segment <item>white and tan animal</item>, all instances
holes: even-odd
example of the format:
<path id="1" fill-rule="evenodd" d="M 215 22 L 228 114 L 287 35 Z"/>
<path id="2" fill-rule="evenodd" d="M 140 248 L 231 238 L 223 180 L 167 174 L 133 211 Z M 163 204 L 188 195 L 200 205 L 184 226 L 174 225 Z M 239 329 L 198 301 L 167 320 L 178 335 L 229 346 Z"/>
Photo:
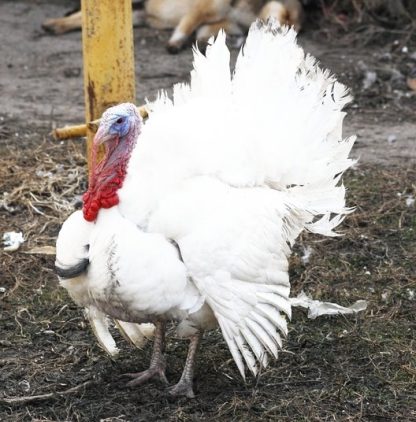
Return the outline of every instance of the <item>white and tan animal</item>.
<path id="1" fill-rule="evenodd" d="M 193 396 L 192 382 L 195 353 L 203 331 L 219 326 L 241 375 L 245 377 L 245 366 L 254 374 L 267 365 L 270 356 L 276 358 L 287 330 L 287 320 L 291 315 L 288 261 L 292 245 L 303 230 L 329 236 L 351 210 L 345 206 L 345 189 L 341 181 L 342 173 L 354 163 L 348 157 L 355 138 L 342 139 L 343 108 L 350 100 L 345 87 L 326 71 L 321 70 L 312 57 L 306 55 L 297 44 L 295 30 L 257 23 L 251 27 L 244 48 L 240 51 L 234 73 L 230 69 L 230 56 L 223 31 L 207 49 L 206 56 L 195 50 L 190 84 L 176 84 L 171 101 L 164 93 L 152 104 L 149 119 L 143 123 L 134 104 L 123 104 L 110 108 L 104 113 L 93 144 L 94 158 L 100 145 L 105 145 L 106 153 L 102 161 L 94 164 L 82 211 L 77 211 L 66 220 L 58 237 L 56 265 L 63 285 L 77 303 L 130 324 L 152 323 L 156 325 L 154 347 L 149 370 L 131 375 L 131 386 L 140 384 L 149 378 L 157 377 L 166 382 L 163 348 L 165 322 L 177 321 L 177 335 L 190 339 L 189 352 L 181 379 L 170 391 L 173 395 Z"/>
<path id="2" fill-rule="evenodd" d="M 224 29 L 228 34 L 241 35 L 246 32 L 251 23 L 258 17 L 265 21 L 269 18 L 275 18 L 281 25 L 286 24 L 294 27 L 296 31 L 300 31 L 303 21 L 303 11 L 300 0 L 283 0 L 275 1 L 253 0 L 147 0 L 144 4 L 144 10 L 135 11 L 134 20 L 136 26 L 145 23 L 156 29 L 174 29 L 172 34 L 167 44 L 167 49 L 173 53 L 179 51 L 195 32 L 197 41 L 205 43 L 212 36 L 216 35 L 220 29 Z M 77 11 L 65 17 L 56 19 L 47 19 L 42 26 L 45 30 L 57 34 L 62 34 L 69 31 L 80 29 L 82 20 L 81 12 Z"/>

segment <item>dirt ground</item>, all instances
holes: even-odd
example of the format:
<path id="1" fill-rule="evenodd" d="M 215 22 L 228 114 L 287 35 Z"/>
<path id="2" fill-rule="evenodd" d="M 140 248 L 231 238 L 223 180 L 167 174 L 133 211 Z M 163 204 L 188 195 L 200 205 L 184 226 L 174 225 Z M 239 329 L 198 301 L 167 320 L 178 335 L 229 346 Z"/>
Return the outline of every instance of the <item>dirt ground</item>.
<path id="1" fill-rule="evenodd" d="M 416 46 L 404 31 L 380 32 L 367 43 L 310 23 L 300 38 L 300 43 L 351 88 L 355 98 L 345 122 L 345 135 L 357 133 L 358 141 L 352 154 L 361 160 L 345 177 L 349 203 L 358 208 L 343 224 L 344 237 L 333 239 L 324 239 L 309 235 L 302 236 L 291 261 L 291 275 L 294 295 L 303 290 L 315 298 L 348 305 L 359 299 L 369 300 L 368 310 L 356 316 L 308 319 L 303 311 L 295 310 L 285 348 L 277 360 L 258 378 L 242 382 L 218 331 L 206 334 L 199 354 L 195 400 L 169 401 L 161 385 L 153 384 L 133 390 L 125 388 L 121 373 L 145 369 L 150 357 L 150 346 L 141 351 L 134 350 L 120 338 L 121 355 L 113 361 L 97 346 L 82 314 L 58 285 L 53 269 L 54 257 L 35 248 L 53 246 L 61 223 L 72 210 L 87 184 L 83 140 L 55 142 L 47 135 L 53 127 L 83 121 L 81 34 L 76 32 L 57 37 L 45 35 L 39 27 L 43 19 L 61 15 L 74 5 L 72 1 L 2 1 L 0 5 L 0 161 L 0 233 L 13 230 L 22 231 L 26 241 L 17 253 L 0 252 L 0 421 L 76 421 L 241 420 L 318 421 L 325 420 L 416 421 L 416 277 L 414 268 L 416 260 L 416 120 L 415 116 L 416 96 L 407 86 L 406 79 L 416 69 Z M 141 28 L 135 30 L 137 102 L 154 98 L 158 89 L 169 89 L 173 83 L 187 79 L 191 64 L 190 49 L 171 57 L 163 49 L 170 33 Z M 179 379 L 187 345 L 171 337 L 168 346 L 168 377 L 171 382 Z M 313 250 L 309 261 L 301 260 L 307 246 Z"/>

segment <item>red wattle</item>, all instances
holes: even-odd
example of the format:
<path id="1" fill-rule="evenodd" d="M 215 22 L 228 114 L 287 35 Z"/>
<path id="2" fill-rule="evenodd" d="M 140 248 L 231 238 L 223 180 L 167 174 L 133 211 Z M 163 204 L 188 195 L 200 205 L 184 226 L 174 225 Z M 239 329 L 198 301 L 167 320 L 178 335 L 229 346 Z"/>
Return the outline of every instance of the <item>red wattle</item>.
<path id="1" fill-rule="evenodd" d="M 119 203 L 119 198 L 117 194 L 117 190 L 121 188 L 124 179 L 117 177 L 112 179 L 103 185 L 95 185 L 96 187 L 91 189 L 83 195 L 84 204 L 83 209 L 84 218 L 88 221 L 93 221 L 97 218 L 100 208 L 111 208 Z"/>
<path id="2" fill-rule="evenodd" d="M 95 221 L 101 208 L 111 208 L 119 203 L 119 198 L 117 192 L 122 186 L 127 172 L 127 166 L 139 132 L 139 122 L 133 126 L 128 135 L 122 138 L 115 137 L 113 141 L 106 145 L 106 154 L 104 158 L 101 162 L 97 163 L 96 159 L 98 151 L 94 144 L 92 153 L 93 167 L 89 183 L 88 191 L 83 196 L 83 213 L 85 220 L 91 222 Z"/>

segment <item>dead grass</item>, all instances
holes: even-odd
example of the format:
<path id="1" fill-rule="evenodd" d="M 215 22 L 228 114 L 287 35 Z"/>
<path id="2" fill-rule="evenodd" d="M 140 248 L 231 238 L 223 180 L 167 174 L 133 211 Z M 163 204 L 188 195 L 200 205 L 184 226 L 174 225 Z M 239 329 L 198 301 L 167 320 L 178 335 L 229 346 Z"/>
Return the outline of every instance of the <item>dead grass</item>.
<path id="1" fill-rule="evenodd" d="M 346 23 L 347 19 L 357 23 L 377 23 L 392 28 L 396 26 L 403 26 L 403 24 L 413 24 L 416 19 L 416 6 L 413 0 L 320 0 L 319 3 L 321 7 L 324 17 L 334 20 L 333 22 L 341 25 Z"/>
<path id="2" fill-rule="evenodd" d="M 76 198 L 85 188 L 85 164 L 81 142 L 70 142 L 59 145 L 38 136 L 27 138 L 24 127 L 17 138 L 3 127 L 0 146 L 6 165 L 0 168 L 1 191 L 9 192 L 0 212 L 0 231 L 22 230 L 27 240 L 19 252 L 1 254 L 2 276 L 0 286 L 6 289 L 1 298 L 0 381 L 0 419 L 12 421 L 37 420 L 105 421 L 155 420 L 277 420 L 281 421 L 370 420 L 416 420 L 415 296 L 416 284 L 414 265 L 416 257 L 416 207 L 406 205 L 406 197 L 416 195 L 416 169 L 359 166 L 346 176 L 345 183 L 349 188 L 349 203 L 358 208 L 343 224 L 344 236 L 336 239 L 324 239 L 310 235 L 303 236 L 290 262 L 294 295 L 303 290 L 315 297 L 348 305 L 358 299 L 367 299 L 370 304 L 367 312 L 354 316 L 308 320 L 302 311 L 295 310 L 288 340 L 278 360 L 257 379 L 250 379 L 244 386 L 218 331 L 206 334 L 199 356 L 196 385 L 197 399 L 190 401 L 169 402 L 161 386 L 153 384 L 134 390 L 124 388 L 123 372 L 145 369 L 150 356 L 149 347 L 142 351 L 133 350 L 118 337 L 122 350 L 121 356 L 113 362 L 98 347 L 80 311 L 57 285 L 53 270 L 53 256 L 26 253 L 36 246 L 53 245 L 60 223 L 73 208 Z M 168 378 L 173 382 L 180 376 L 187 345 L 171 337 L 168 348 Z M 312 254 L 307 265 L 301 260 L 305 246 L 312 247 Z M 18 400 L 39 395 L 43 399 Z M 9 398 L 17 398 L 18 402 L 10 404 Z"/>
<path id="3" fill-rule="evenodd" d="M 311 3 L 316 7 L 307 11 L 308 20 L 307 25 L 315 25 L 318 21 L 318 27 L 326 36 L 328 40 L 334 39 L 346 46 L 353 44 L 358 46 L 379 45 L 396 42 L 397 52 L 405 46 L 415 42 L 416 36 L 416 3 L 412 0 L 319 0 Z"/>

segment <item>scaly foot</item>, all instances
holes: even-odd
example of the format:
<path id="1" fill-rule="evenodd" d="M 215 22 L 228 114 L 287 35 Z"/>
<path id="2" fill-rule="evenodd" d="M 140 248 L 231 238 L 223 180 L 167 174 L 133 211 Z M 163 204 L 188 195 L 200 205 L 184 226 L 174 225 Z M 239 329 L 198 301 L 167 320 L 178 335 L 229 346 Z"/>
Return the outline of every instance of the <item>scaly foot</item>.
<path id="1" fill-rule="evenodd" d="M 198 332 L 190 338 L 190 343 L 184 369 L 181 378 L 177 384 L 173 387 L 169 388 L 168 393 L 171 397 L 177 397 L 184 396 L 190 398 L 194 398 L 195 396 L 193 389 L 193 384 L 194 362 L 197 349 L 201 337 L 201 333 Z"/>
<path id="2" fill-rule="evenodd" d="M 168 381 L 165 374 L 165 365 L 162 363 L 155 365 L 144 371 L 136 373 L 127 373 L 122 375 L 129 377 L 134 379 L 126 384 L 128 387 L 132 387 L 143 384 L 145 382 L 153 378 L 157 379 L 164 384 L 168 386 Z"/>
<path id="3" fill-rule="evenodd" d="M 173 397 L 180 397 L 195 398 L 195 394 L 194 394 L 192 381 L 186 380 L 182 380 L 182 379 L 174 386 L 169 388 L 168 390 L 168 394 Z"/>
<path id="4" fill-rule="evenodd" d="M 164 344 L 164 336 L 165 326 L 163 322 L 159 321 L 155 323 L 155 333 L 153 350 L 150 364 L 149 369 L 141 372 L 135 373 L 128 373 L 123 375 L 134 379 L 126 384 L 130 387 L 139 385 L 153 378 L 158 378 L 163 384 L 168 384 L 168 381 L 165 375 L 165 370 L 166 366 L 165 359 L 163 354 Z"/>

